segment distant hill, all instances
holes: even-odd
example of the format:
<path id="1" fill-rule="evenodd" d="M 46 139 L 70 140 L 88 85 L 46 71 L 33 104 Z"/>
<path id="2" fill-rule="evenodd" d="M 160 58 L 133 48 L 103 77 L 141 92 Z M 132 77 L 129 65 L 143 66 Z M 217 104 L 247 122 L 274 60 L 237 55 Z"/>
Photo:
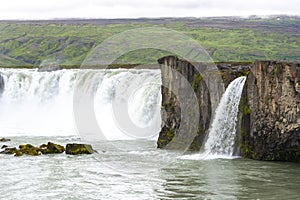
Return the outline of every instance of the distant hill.
<path id="1" fill-rule="evenodd" d="M 49 62 L 54 62 L 66 66 L 79 66 L 90 51 L 105 39 L 123 31 L 135 28 L 153 26 L 170 28 L 188 35 L 198 41 L 208 50 L 214 60 L 218 62 L 245 62 L 257 60 L 300 60 L 300 18 L 295 16 L 277 16 L 261 17 L 253 16 L 248 18 L 230 17 L 188 18 L 166 18 L 150 19 L 146 18 L 134 19 L 83 19 L 61 20 L 33 21 L 0 21 L 0 66 L 38 66 L 42 63 Z M 146 62 L 156 62 L 157 57 L 161 57 L 166 53 L 156 50 L 142 50 L 122 56 L 119 62 L 141 63 Z"/>

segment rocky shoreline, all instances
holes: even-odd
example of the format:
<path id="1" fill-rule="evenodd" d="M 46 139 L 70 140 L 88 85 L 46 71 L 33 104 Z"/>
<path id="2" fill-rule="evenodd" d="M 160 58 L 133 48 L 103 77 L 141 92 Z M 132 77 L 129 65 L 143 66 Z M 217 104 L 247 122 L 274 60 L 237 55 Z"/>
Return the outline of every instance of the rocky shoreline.
<path id="1" fill-rule="evenodd" d="M 239 149 L 237 153 L 246 158 L 261 160 L 291 161 L 300 162 L 300 63 L 294 62 L 266 61 L 258 61 L 252 64 L 231 63 L 217 64 L 218 72 L 222 78 L 225 89 L 231 81 L 240 76 L 247 76 L 247 79 L 240 104 L 237 128 L 239 137 L 236 138 Z M 206 83 L 201 75 L 196 71 L 191 63 L 181 60 L 174 56 L 168 56 L 158 60 L 161 66 L 162 76 L 162 81 L 177 82 L 174 72 L 179 73 L 190 83 L 198 99 L 200 116 L 198 124 L 199 129 L 192 143 L 184 145 L 189 145 L 188 150 L 199 151 L 207 134 L 212 117 L 214 99 L 210 98 L 210 92 Z M 181 120 L 180 102 L 172 90 L 171 83 L 169 88 L 162 86 L 162 128 L 157 143 L 158 148 L 167 148 L 173 139 L 179 131 L 179 127 Z M 188 132 L 185 137 L 191 137 Z M 185 90 L 186 88 L 180 88 L 177 90 Z M 180 82 L 175 84 L 182 85 Z"/>

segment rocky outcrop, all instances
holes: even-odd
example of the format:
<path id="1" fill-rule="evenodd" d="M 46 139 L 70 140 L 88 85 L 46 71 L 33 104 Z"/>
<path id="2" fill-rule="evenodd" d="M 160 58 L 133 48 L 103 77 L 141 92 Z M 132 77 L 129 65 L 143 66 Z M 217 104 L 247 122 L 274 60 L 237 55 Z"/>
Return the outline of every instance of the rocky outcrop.
<path id="1" fill-rule="evenodd" d="M 216 70 L 208 70 L 210 66 L 206 65 L 203 63 L 197 63 L 195 68 L 195 63 L 192 64 L 184 60 L 179 59 L 173 55 L 159 59 L 162 77 L 162 120 L 162 128 L 157 143 L 158 148 L 181 149 L 188 147 L 189 150 L 198 150 L 200 149 L 208 131 L 212 117 L 213 111 L 215 109 L 222 94 L 222 88 L 219 88 L 214 85 L 214 75 L 218 72 L 226 88 L 230 82 L 237 77 L 248 74 L 250 69 L 250 65 L 241 63 L 222 63 L 218 64 Z M 183 116 L 182 109 L 195 111 L 196 108 L 200 118 L 193 122 L 198 126 L 195 134 L 191 133 L 189 128 L 183 129 L 180 130 L 180 126 L 185 126 L 186 124 L 182 125 L 181 120 L 183 119 L 187 121 L 196 120 L 192 117 L 195 112 L 187 112 L 187 116 Z M 189 97 L 185 94 L 189 86 L 192 88 L 193 92 L 196 96 L 198 102 L 191 102 Z M 215 91 L 220 94 L 211 94 Z M 182 135 L 177 135 L 183 131 Z M 217 98 L 212 98 L 213 96 L 217 96 Z M 186 81 L 189 84 L 185 84 Z"/>
<path id="2" fill-rule="evenodd" d="M 255 63 L 249 75 L 244 88 L 244 93 L 240 105 L 240 117 L 241 155 L 248 158 L 263 160 L 296 161 L 300 162 L 300 63 L 295 63 L 268 61 L 261 61 Z"/>

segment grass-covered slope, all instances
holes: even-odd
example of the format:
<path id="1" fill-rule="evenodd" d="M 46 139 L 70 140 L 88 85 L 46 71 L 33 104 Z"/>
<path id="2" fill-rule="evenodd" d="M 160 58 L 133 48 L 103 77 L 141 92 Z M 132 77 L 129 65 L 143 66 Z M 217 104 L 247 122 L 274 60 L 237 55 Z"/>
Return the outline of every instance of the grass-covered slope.
<path id="1" fill-rule="evenodd" d="M 37 66 L 46 62 L 55 62 L 65 66 L 72 66 L 80 65 L 88 53 L 105 39 L 123 31 L 134 28 L 154 26 L 170 28 L 184 33 L 200 42 L 210 53 L 214 60 L 218 62 L 247 61 L 262 60 L 266 59 L 271 60 L 300 60 L 300 18 L 296 17 L 278 16 L 277 17 L 263 18 L 187 18 L 177 19 L 173 18 L 159 19 L 153 19 L 95 20 L 81 20 L 25 21 L 0 21 L 0 66 Z M 163 52 L 151 50 L 135 51 L 121 58 L 122 62 L 130 61 L 136 63 L 151 62 L 155 62 L 157 58 L 163 56 Z"/>

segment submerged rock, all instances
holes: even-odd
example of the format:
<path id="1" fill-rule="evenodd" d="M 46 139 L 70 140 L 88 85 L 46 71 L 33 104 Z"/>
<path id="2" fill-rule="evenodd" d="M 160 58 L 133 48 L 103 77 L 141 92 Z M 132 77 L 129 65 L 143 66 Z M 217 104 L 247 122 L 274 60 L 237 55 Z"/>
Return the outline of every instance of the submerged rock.
<path id="1" fill-rule="evenodd" d="M 40 147 L 40 151 L 41 149 L 42 154 L 52 154 L 63 153 L 65 150 L 66 149 L 62 146 L 61 145 L 50 142 L 48 142 L 47 146 L 46 144 L 42 144 Z"/>
<path id="2" fill-rule="evenodd" d="M 91 154 L 95 152 L 95 150 L 93 150 L 92 146 L 88 144 L 78 144 L 75 143 L 71 144 L 67 144 L 66 147 L 66 154 L 70 154 L 74 155 L 81 154 Z"/>
<path id="3" fill-rule="evenodd" d="M 12 141 L 10 139 L 2 138 L 1 137 L 0 142 L 5 142 Z"/>
<path id="4" fill-rule="evenodd" d="M 6 145 L 4 145 L 0 148 L 3 149 L 9 147 Z"/>

